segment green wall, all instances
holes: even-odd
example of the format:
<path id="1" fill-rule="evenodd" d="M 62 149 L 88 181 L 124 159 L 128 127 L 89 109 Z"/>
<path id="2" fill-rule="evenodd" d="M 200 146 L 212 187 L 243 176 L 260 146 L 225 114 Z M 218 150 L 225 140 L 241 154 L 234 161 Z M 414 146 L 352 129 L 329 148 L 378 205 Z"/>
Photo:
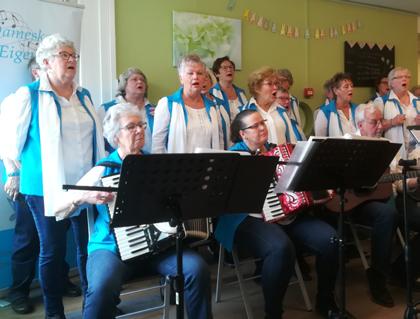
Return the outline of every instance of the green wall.
<path id="1" fill-rule="evenodd" d="M 289 68 L 294 75 L 295 83 L 291 92 L 314 109 L 322 102 L 322 83 L 335 73 L 344 69 L 344 40 L 393 44 L 396 48 L 396 64 L 409 68 L 413 76 L 413 85 L 417 76 L 417 16 L 390 10 L 350 4 L 339 1 L 313 0 L 236 0 L 236 5 L 232 11 L 227 9 L 228 0 L 116 0 L 116 36 L 117 74 L 132 66 L 137 66 L 145 72 L 150 82 L 149 98 L 155 103 L 161 97 L 172 93 L 178 86 L 177 70 L 172 67 L 172 10 L 185 11 L 241 19 L 245 9 L 249 9 L 277 23 L 279 31 L 281 22 L 303 28 L 307 25 L 311 28 L 337 26 L 357 20 L 361 22 L 362 28 L 353 33 L 341 34 L 335 39 L 290 39 L 262 29 L 243 21 L 242 26 L 242 70 L 237 72 L 236 83 L 246 89 L 248 74 L 260 66 L 267 65 L 279 68 Z M 365 101 L 373 92 L 368 88 L 355 88 L 354 101 L 358 103 Z M 302 95 L 304 87 L 313 87 L 316 95 L 310 99 L 304 99 Z"/>

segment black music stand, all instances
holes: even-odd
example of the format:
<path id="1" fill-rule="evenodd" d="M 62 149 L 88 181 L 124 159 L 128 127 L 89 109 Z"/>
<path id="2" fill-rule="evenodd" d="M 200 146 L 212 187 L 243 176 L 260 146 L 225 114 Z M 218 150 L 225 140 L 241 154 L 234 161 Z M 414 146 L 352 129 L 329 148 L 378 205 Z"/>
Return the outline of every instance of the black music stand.
<path id="1" fill-rule="evenodd" d="M 339 253 L 339 265 L 338 282 L 340 290 L 339 307 L 339 314 L 335 316 L 330 315 L 330 318 L 347 318 L 345 304 L 345 268 L 344 251 L 345 235 L 343 229 L 344 205 L 345 201 L 344 196 L 346 189 L 349 189 L 374 186 L 391 162 L 401 145 L 392 143 L 382 139 L 353 139 L 333 138 L 319 139 L 315 138 L 308 142 L 302 142 L 298 143 L 276 187 L 276 192 L 293 191 L 307 191 L 331 189 L 336 189 L 340 197 L 341 211 L 339 215 L 337 238 L 333 239 L 338 245 Z"/>
<path id="2" fill-rule="evenodd" d="M 404 314 L 404 319 L 416 319 L 419 312 L 416 307 L 420 304 L 420 302 L 414 303 L 413 298 L 413 285 L 412 278 L 411 255 L 411 251 L 409 241 L 409 228 L 408 224 L 407 203 L 408 190 L 407 187 L 408 172 L 410 171 L 410 167 L 418 165 L 416 159 L 409 160 L 399 159 L 398 165 L 402 167 L 403 179 L 403 212 L 404 234 L 405 238 L 404 253 L 405 266 L 406 274 L 406 284 L 407 288 L 406 293 L 406 308 Z M 420 126 L 407 126 L 407 129 L 410 133 L 416 145 L 420 145 Z"/>
<path id="3" fill-rule="evenodd" d="M 127 156 L 123 162 L 113 218 L 111 226 L 120 227 L 170 221 L 172 226 L 177 226 L 176 242 L 177 264 L 177 274 L 174 278 L 178 319 L 184 317 L 184 281 L 182 259 L 182 239 L 184 235 L 182 229 L 182 222 L 188 219 L 210 217 L 215 217 L 225 213 L 261 212 L 263 205 L 278 159 L 277 157 L 259 157 L 241 156 L 235 153 L 226 154 L 212 153 L 210 154 L 170 154 L 148 155 L 144 156 L 132 155 Z"/>

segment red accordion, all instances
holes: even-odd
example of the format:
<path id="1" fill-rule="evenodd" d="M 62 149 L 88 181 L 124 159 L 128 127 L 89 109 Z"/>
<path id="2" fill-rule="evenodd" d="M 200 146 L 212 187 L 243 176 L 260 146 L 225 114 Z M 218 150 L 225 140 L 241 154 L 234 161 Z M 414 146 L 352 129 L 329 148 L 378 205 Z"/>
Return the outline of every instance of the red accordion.
<path id="1" fill-rule="evenodd" d="M 304 192 L 286 192 L 279 194 L 270 194 L 272 188 L 271 186 L 264 205 L 263 216 L 267 222 L 274 222 L 290 217 L 305 208 L 313 205 L 313 199 L 311 193 L 306 191 Z M 280 162 L 287 162 L 289 159 L 294 147 L 294 144 L 281 144 L 271 149 L 267 152 L 260 154 L 266 156 L 278 156 Z M 276 174 L 275 179 L 277 181 L 284 171 L 285 165 L 283 164 L 278 164 L 276 168 Z M 267 202 L 277 200 L 273 197 L 277 197 L 280 205 L 279 209 L 269 209 L 269 205 L 271 207 L 274 205 L 270 205 Z M 278 212 L 280 208 L 282 212 Z"/>

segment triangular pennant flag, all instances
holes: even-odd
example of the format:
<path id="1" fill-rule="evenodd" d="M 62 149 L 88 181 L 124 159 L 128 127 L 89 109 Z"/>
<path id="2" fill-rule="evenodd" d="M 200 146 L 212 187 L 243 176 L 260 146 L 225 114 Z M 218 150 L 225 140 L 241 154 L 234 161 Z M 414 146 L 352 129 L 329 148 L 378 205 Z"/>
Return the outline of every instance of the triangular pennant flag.
<path id="1" fill-rule="evenodd" d="M 347 32 L 346 30 L 346 26 L 344 25 L 341 26 L 341 31 L 344 36 Z"/>
<path id="2" fill-rule="evenodd" d="M 300 34 L 299 29 L 298 27 L 295 27 L 294 33 L 294 37 L 297 38 L 299 38 L 299 32 Z"/>
<path id="3" fill-rule="evenodd" d="M 329 33 L 329 37 L 332 38 L 334 38 L 334 31 L 333 27 L 330 27 Z"/>
<path id="4" fill-rule="evenodd" d="M 348 33 L 352 32 L 352 25 L 349 23 L 347 23 L 346 27 L 347 25 L 347 31 Z"/>
<path id="5" fill-rule="evenodd" d="M 268 30 L 269 26 L 269 21 L 266 19 L 264 19 L 263 29 L 264 28 L 266 30 Z"/>
<path id="6" fill-rule="evenodd" d="M 381 51 L 385 46 L 385 44 L 379 43 L 376 44 Z"/>
<path id="7" fill-rule="evenodd" d="M 338 36 L 338 30 L 335 26 L 334 31 L 334 37 L 337 38 Z"/>
<path id="8" fill-rule="evenodd" d="M 320 31 L 320 37 L 321 39 L 325 38 L 325 34 L 326 36 L 325 32 L 325 31 L 326 30 L 322 29 Z"/>
<path id="9" fill-rule="evenodd" d="M 315 32 L 315 39 L 319 40 L 318 39 L 320 38 L 320 33 L 319 29 L 316 29 Z"/>
<path id="10" fill-rule="evenodd" d="M 280 35 L 285 35 L 286 33 L 286 28 L 285 24 L 282 24 L 281 26 Z"/>
<path id="11" fill-rule="evenodd" d="M 243 14 L 243 19 L 248 20 L 249 20 L 250 9 L 246 9 Z"/>
<path id="12" fill-rule="evenodd" d="M 264 19 L 262 16 L 258 19 L 257 26 L 259 27 L 263 27 Z"/>
<path id="13" fill-rule="evenodd" d="M 352 24 L 352 30 L 354 33 L 357 29 L 357 26 L 355 21 L 354 21 L 350 24 Z"/>
<path id="14" fill-rule="evenodd" d="M 277 27 L 276 23 L 273 22 L 271 26 L 271 32 L 276 33 L 277 31 Z"/>
<path id="15" fill-rule="evenodd" d="M 306 39 L 310 39 L 310 33 L 309 29 L 306 29 L 304 34 L 304 38 Z"/>
<path id="16" fill-rule="evenodd" d="M 293 34 L 293 26 L 290 26 L 290 24 L 287 28 L 287 37 L 291 37 Z"/>
<path id="17" fill-rule="evenodd" d="M 249 22 L 252 24 L 255 23 L 255 22 L 257 18 L 256 13 L 252 12 L 250 18 Z"/>

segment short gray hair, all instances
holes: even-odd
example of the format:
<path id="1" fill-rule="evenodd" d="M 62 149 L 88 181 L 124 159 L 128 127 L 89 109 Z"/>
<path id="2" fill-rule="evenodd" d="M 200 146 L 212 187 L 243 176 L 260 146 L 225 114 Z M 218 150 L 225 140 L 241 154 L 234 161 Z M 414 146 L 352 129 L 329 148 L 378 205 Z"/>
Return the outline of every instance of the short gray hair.
<path id="1" fill-rule="evenodd" d="M 69 47 L 76 51 L 75 47 L 73 42 L 65 38 L 61 34 L 56 33 L 48 36 L 43 39 L 39 45 L 36 52 L 36 61 L 42 70 L 46 69 L 44 62 L 44 60 L 49 59 L 62 47 Z"/>
<path id="2" fill-rule="evenodd" d="M 355 115 L 355 119 L 356 125 L 365 120 L 365 112 L 372 113 L 373 113 L 377 110 L 378 110 L 382 113 L 381 109 L 375 104 L 373 102 L 369 102 L 365 104 L 359 104 L 356 109 Z"/>
<path id="3" fill-rule="evenodd" d="M 390 71 L 388 75 L 388 84 L 390 89 L 392 89 L 391 82 L 394 78 L 395 77 L 395 73 L 399 71 L 402 72 L 407 72 L 411 77 L 411 73 L 407 68 L 401 67 L 396 67 Z"/>
<path id="4" fill-rule="evenodd" d="M 121 96 L 125 97 L 126 93 L 125 91 L 127 84 L 128 79 L 129 79 L 132 75 L 137 74 L 143 77 L 146 85 L 145 96 L 146 97 L 147 97 L 148 87 L 147 77 L 146 76 L 140 69 L 131 67 L 126 70 L 126 71 L 119 75 L 118 82 L 118 84 L 116 96 Z"/>
<path id="5" fill-rule="evenodd" d="M 178 65 L 178 72 L 179 76 L 182 76 L 184 74 L 186 65 L 190 63 L 194 63 L 201 64 L 203 68 L 203 69 L 205 73 L 206 67 L 206 65 L 205 64 L 197 54 L 190 54 L 185 56 L 180 60 L 180 61 Z"/>
<path id="6" fill-rule="evenodd" d="M 282 77 L 286 78 L 289 83 L 290 86 L 292 86 L 294 82 L 292 73 L 291 72 L 289 69 L 280 69 L 277 71 L 279 76 Z"/>
<path id="7" fill-rule="evenodd" d="M 121 117 L 128 116 L 138 116 L 142 121 L 143 119 L 142 114 L 136 106 L 130 103 L 119 103 L 109 108 L 107 112 L 103 121 L 103 132 L 104 136 L 108 142 L 113 148 L 117 148 L 116 141 L 116 137 L 120 130 L 120 125 L 119 120 L 120 122 Z"/>

